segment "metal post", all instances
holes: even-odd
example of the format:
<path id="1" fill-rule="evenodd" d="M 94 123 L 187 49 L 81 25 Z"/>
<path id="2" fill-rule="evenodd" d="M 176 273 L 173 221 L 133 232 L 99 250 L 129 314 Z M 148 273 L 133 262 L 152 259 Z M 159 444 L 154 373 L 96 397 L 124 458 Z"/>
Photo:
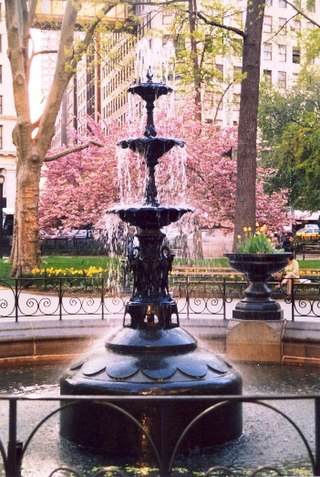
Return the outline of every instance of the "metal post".
<path id="1" fill-rule="evenodd" d="M 17 324 L 19 317 L 19 280 L 17 277 L 15 280 L 15 321 Z"/>
<path id="2" fill-rule="evenodd" d="M 101 319 L 104 320 L 105 315 L 104 317 L 105 297 L 105 290 L 104 277 L 102 277 L 101 288 Z"/>
<path id="3" fill-rule="evenodd" d="M 3 252 L 3 207 L 4 203 L 3 192 L 3 187 L 5 180 L 5 176 L 1 174 L 0 175 L 0 258 L 3 258 L 4 253 Z"/>
<path id="4" fill-rule="evenodd" d="M 222 297 L 223 301 L 223 319 L 226 320 L 226 277 L 223 277 L 223 299 Z"/>
<path id="5" fill-rule="evenodd" d="M 22 447 L 22 443 L 17 441 L 17 399 L 10 399 L 9 404 L 9 431 L 8 454 L 7 477 L 21 477 L 21 469 Z"/>
<path id="6" fill-rule="evenodd" d="M 293 277 L 288 279 L 291 280 L 291 318 L 293 322 L 294 320 L 295 302 L 295 286 Z"/>
<path id="7" fill-rule="evenodd" d="M 187 313 L 187 319 L 188 321 L 190 317 L 189 314 L 190 310 L 189 309 L 190 304 L 189 289 L 189 276 L 185 277 L 187 278 L 186 283 L 186 297 Z"/>
<path id="8" fill-rule="evenodd" d="M 59 281 L 59 319 L 61 322 L 62 318 L 62 280 L 60 276 Z"/>
<path id="9" fill-rule="evenodd" d="M 316 396 L 315 401 L 315 469 L 313 469 L 314 475 L 320 475 L 320 398 Z"/>
<path id="10" fill-rule="evenodd" d="M 171 473 L 168 468 L 169 462 L 169 448 L 168 443 L 169 439 L 168 428 L 168 403 L 164 399 L 161 403 L 161 450 L 160 457 L 161 455 L 160 468 L 160 477 L 170 477 Z"/>

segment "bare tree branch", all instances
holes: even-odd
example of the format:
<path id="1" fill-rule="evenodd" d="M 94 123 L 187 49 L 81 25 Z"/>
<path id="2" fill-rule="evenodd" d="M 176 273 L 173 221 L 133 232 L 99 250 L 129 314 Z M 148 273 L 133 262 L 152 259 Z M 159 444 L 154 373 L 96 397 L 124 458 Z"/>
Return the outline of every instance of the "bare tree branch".
<path id="1" fill-rule="evenodd" d="M 131 5 L 136 5 L 161 6 L 165 6 L 173 4 L 181 3 L 186 2 L 184 3 L 188 3 L 188 0 L 179 0 L 179 2 L 176 1 L 178 0 L 169 0 L 162 2 L 156 2 L 145 0 L 147 1 L 143 1 L 137 0 L 139 1 L 133 1 L 127 2 Z"/>
<path id="2" fill-rule="evenodd" d="M 294 4 L 289 1 L 290 0 L 285 0 L 287 4 L 291 6 L 295 11 L 306 19 L 319 28 L 320 28 L 320 24 L 318 23 L 312 18 L 307 15 L 300 9 Z"/>
<path id="3" fill-rule="evenodd" d="M 78 152 L 91 146 L 92 145 L 99 147 L 104 147 L 104 144 L 94 140 L 89 140 L 89 141 L 80 145 L 62 151 L 56 154 L 51 156 L 47 156 L 44 161 L 45 162 L 50 162 L 66 156 L 73 153 Z"/>
<path id="4" fill-rule="evenodd" d="M 217 105 L 216 110 L 214 117 L 214 121 L 216 121 L 218 116 L 219 110 L 224 98 L 228 91 L 235 82 L 235 80 L 234 80 L 230 82 L 221 95 Z"/>
<path id="5" fill-rule="evenodd" d="M 298 16 L 298 12 L 297 12 L 285 21 L 281 26 L 274 34 L 269 37 L 268 37 L 267 41 L 270 41 L 278 35 L 286 26 L 289 22 L 297 16 Z"/>
<path id="6" fill-rule="evenodd" d="M 78 62 L 75 58 L 78 55 L 82 56 L 82 55 L 90 44 L 92 40 L 95 31 L 97 27 L 101 22 L 103 18 L 113 7 L 117 5 L 117 3 L 111 3 L 102 9 L 100 13 L 91 23 L 87 30 L 84 38 L 81 42 L 79 46 L 75 50 L 73 57 L 73 61 L 71 63 L 72 67 L 75 68 Z"/>
<path id="7" fill-rule="evenodd" d="M 43 50 L 35 52 L 32 55 L 32 57 L 36 57 L 34 56 L 45 54 L 58 53 L 58 50 L 56 49 L 54 50 Z"/>
<path id="8" fill-rule="evenodd" d="M 207 24 L 224 29 L 225 30 L 231 31 L 244 38 L 246 37 L 246 33 L 242 30 L 236 27 L 225 25 L 221 23 L 211 20 L 210 20 L 200 12 L 198 12 L 195 14 Z"/>

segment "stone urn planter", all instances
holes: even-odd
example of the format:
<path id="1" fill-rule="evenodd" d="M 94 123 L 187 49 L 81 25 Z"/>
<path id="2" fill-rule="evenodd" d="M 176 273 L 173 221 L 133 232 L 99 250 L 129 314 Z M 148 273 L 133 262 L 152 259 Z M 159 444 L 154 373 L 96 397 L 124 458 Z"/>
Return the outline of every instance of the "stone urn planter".
<path id="1" fill-rule="evenodd" d="M 292 253 L 279 253 L 261 254 L 239 253 L 236 252 L 223 254 L 229 259 L 230 266 L 237 271 L 244 274 L 250 283 L 246 290 L 244 291 L 245 297 L 238 302 L 233 312 L 233 318 L 244 320 L 281 320 L 283 317 L 283 310 L 278 302 L 270 298 L 271 291 L 267 284 L 267 280 L 270 279 L 271 275 L 281 270 L 286 266 L 288 257 L 292 257 Z"/>

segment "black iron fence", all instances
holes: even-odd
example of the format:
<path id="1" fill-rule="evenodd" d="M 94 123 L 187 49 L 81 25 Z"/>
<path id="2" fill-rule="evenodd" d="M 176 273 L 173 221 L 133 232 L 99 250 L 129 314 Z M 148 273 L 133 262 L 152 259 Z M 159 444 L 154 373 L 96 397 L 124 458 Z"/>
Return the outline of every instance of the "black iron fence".
<path id="1" fill-rule="evenodd" d="M 83 316 L 104 319 L 117 315 L 123 315 L 126 303 L 131 293 L 130 283 L 126 282 L 119 284 L 118 279 L 110 275 L 106 277 L 53 277 L 45 276 L 41 278 L 0 279 L 0 318 L 18 321 L 25 317 L 29 318 L 54 317 L 60 320 L 69 317 L 79 317 Z M 232 280 L 228 277 L 214 278 L 209 276 L 199 277 L 183 275 L 175 275 L 170 277 L 170 291 L 177 302 L 180 317 L 189 319 L 199 317 L 228 319 L 232 317 L 232 310 L 239 299 L 243 297 L 243 293 L 248 283 L 242 280 Z M 287 320 L 320 318 L 320 283 L 315 280 L 309 280 L 305 283 L 293 284 L 291 293 L 288 295 L 285 288 L 276 288 L 275 283 L 270 283 L 273 298 L 280 300 Z"/>
<path id="2" fill-rule="evenodd" d="M 0 456 L 0 472 L 5 477 L 87 476 L 132 476 L 143 475 L 152 477 L 232 476 L 303 475 L 320 475 L 320 397 L 316 395 L 303 396 L 283 395 L 267 395 L 253 396 L 168 396 L 114 396 L 110 397 L 94 396 L 30 397 L 0 396 L 1 421 Z M 118 460 L 109 456 L 107 448 L 99 451 L 99 465 L 91 463 L 85 471 L 85 462 L 91 458 L 88 450 L 72 444 L 63 439 L 59 433 L 59 415 L 69 406 L 81 405 L 81 402 L 93 400 L 109 407 L 125 416 L 128 420 L 128 425 L 137 426 L 146 443 L 148 451 L 148 462 L 141 460 L 135 463 L 135 470 L 128 470 L 129 459 Z M 224 463 L 219 456 L 221 446 L 210 448 L 199 452 L 195 464 L 189 455 L 181 454 L 180 450 L 181 444 L 188 433 L 201 419 L 209 418 L 214 420 L 214 414 L 222 407 L 234 402 L 241 402 L 243 407 L 254 405 L 267 414 L 271 420 L 276 418 L 279 424 L 273 435 L 268 437 L 265 428 L 268 418 L 253 420 L 247 428 L 244 411 L 243 425 L 245 430 L 243 440 L 249 439 L 260 440 L 262 453 L 256 447 L 247 449 L 248 454 L 256 453 L 256 461 L 265 466 L 264 459 L 268 459 L 268 466 L 254 470 L 248 465 L 248 469 L 233 469 L 233 463 L 238 443 L 226 443 L 222 447 L 234 446 L 229 457 Z M 166 419 L 167 409 L 173 402 L 182 401 L 182 405 L 187 406 L 189 400 L 207 400 L 208 407 L 192 420 L 183 431 L 172 448 L 168 448 L 169 439 L 167 434 L 170 427 Z M 160 441 L 148 432 L 148 426 L 139 421 L 123 408 L 128 400 L 143 401 L 148 405 L 154 401 L 160 404 L 161 422 L 159 431 L 162 437 Z M 276 446 L 274 438 L 281 449 L 281 453 L 275 457 L 274 450 Z M 307 411 L 311 422 L 305 423 L 303 416 Z M 289 411 L 294 404 L 294 412 Z M 295 456 L 295 448 L 300 449 Z M 41 454 L 43 445 L 46 451 Z"/>

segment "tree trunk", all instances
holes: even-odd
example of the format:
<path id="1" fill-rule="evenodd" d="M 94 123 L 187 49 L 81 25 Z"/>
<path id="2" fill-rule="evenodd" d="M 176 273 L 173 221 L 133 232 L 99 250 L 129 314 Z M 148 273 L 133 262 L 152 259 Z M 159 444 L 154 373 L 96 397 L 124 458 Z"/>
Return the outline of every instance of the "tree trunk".
<path id="1" fill-rule="evenodd" d="M 53 137 L 56 119 L 65 90 L 78 62 L 92 40 L 95 29 L 105 14 L 114 6 L 108 3 L 102 10 L 102 14 L 92 21 L 85 34 L 83 41 L 79 43 L 74 43 L 74 34 L 78 11 L 81 7 L 81 0 L 66 0 L 54 77 L 43 113 L 36 124 L 31 124 L 29 102 L 29 77 L 33 51 L 30 45 L 30 29 L 34 20 L 36 0 L 29 2 L 22 0 L 5 0 L 5 9 L 8 40 L 8 55 L 12 72 L 15 107 L 17 115 L 17 122 L 13 134 L 13 141 L 17 150 L 17 193 L 15 211 L 13 245 L 11 254 L 12 270 L 11 275 L 17 277 L 30 274 L 33 268 L 38 267 L 40 262 L 38 211 L 41 169 Z"/>
<path id="2" fill-rule="evenodd" d="M 41 166 L 38 160 L 33 161 L 32 158 L 26 162 L 18 161 L 17 184 L 17 195 L 15 213 L 15 232 L 11 256 L 13 264 L 11 275 L 17 277 L 30 274 L 32 269 L 40 265 L 39 231 L 38 222 L 39 187 Z"/>
<path id="3" fill-rule="evenodd" d="M 248 3 L 246 22 L 245 35 L 243 45 L 243 72 L 245 77 L 242 81 L 241 89 L 240 108 L 238 132 L 237 173 L 236 200 L 235 215 L 234 248 L 235 250 L 238 236 L 243 236 L 243 227 L 250 227 L 255 231 L 256 215 L 256 171 L 257 149 L 257 121 L 259 96 L 260 62 L 263 20 L 265 0 L 254 0 Z"/>

